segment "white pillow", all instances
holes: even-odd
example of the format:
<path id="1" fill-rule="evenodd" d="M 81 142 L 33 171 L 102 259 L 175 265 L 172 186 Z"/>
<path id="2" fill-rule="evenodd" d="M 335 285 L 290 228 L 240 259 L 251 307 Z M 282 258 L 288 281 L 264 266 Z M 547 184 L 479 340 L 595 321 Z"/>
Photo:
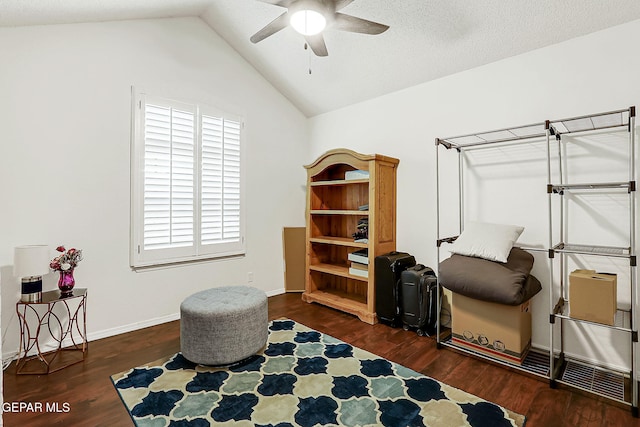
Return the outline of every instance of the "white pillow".
<path id="1" fill-rule="evenodd" d="M 464 230 L 451 246 L 449 250 L 452 253 L 506 263 L 509 254 L 514 244 L 522 233 L 525 228 L 519 226 L 487 223 L 473 222 L 469 221 Z"/>

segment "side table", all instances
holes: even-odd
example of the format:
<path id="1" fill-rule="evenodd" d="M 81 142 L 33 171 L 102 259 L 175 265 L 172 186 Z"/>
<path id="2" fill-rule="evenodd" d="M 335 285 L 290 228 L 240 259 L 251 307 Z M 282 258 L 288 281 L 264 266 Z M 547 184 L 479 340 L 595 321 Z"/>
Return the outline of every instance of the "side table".
<path id="1" fill-rule="evenodd" d="M 62 297 L 58 290 L 43 292 L 41 302 L 17 302 L 16 309 L 20 326 L 20 344 L 18 358 L 16 365 L 16 374 L 49 374 L 84 360 L 88 347 L 86 332 L 86 311 L 87 289 L 73 289 L 73 296 Z M 63 342 L 70 345 L 63 348 Z M 48 351 L 52 343 L 54 348 Z"/>

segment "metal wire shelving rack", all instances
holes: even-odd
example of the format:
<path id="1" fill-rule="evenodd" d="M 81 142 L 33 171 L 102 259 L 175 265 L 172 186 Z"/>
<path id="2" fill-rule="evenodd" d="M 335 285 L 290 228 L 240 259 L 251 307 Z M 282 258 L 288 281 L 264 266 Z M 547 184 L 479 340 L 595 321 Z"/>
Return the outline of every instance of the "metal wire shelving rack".
<path id="1" fill-rule="evenodd" d="M 437 255 L 440 262 L 441 244 L 454 242 L 457 236 L 441 237 L 441 181 L 439 153 L 440 147 L 457 151 L 459 233 L 464 229 L 464 152 L 499 145 L 507 147 L 546 140 L 546 155 L 548 207 L 548 247 L 543 249 L 522 247 L 526 250 L 548 252 L 550 314 L 549 319 L 549 351 L 533 350 L 521 366 L 503 361 L 459 347 L 443 334 L 439 323 L 437 330 L 438 347 L 447 346 L 548 379 L 551 387 L 556 387 L 560 383 L 624 403 L 630 406 L 634 416 L 638 416 L 638 397 L 636 349 L 638 338 L 636 319 L 637 281 L 636 258 L 636 155 L 635 106 L 625 109 L 507 128 L 453 137 L 436 139 L 437 233 Z M 567 257 L 572 255 L 622 258 L 628 260 L 630 283 L 630 309 L 618 311 L 614 325 L 605 325 L 572 318 L 569 313 Z M 565 195 L 577 192 L 624 192 L 628 194 L 629 221 L 628 230 L 628 245 L 618 247 L 569 242 L 565 214 L 566 204 Z M 628 180 L 616 182 L 590 182 L 568 183 L 566 169 L 562 166 L 569 160 L 563 152 L 562 144 L 571 143 L 567 135 L 578 136 L 597 132 L 626 131 L 628 135 Z M 595 325 L 628 334 L 630 341 L 630 371 L 618 372 L 568 357 L 565 353 L 566 322 Z M 559 202 L 559 215 L 554 215 L 554 205 Z M 557 144 L 557 154 L 552 157 L 552 148 Z M 555 335 L 559 334 L 559 347 L 556 343 Z M 554 265 L 558 265 L 558 275 L 554 269 Z M 438 299 L 442 290 L 438 287 Z"/>

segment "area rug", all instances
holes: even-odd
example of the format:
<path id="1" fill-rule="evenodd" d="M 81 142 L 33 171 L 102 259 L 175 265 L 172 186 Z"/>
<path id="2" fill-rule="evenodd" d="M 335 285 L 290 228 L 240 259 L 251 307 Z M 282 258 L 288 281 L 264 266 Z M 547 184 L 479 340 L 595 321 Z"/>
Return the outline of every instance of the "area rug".
<path id="1" fill-rule="evenodd" d="M 291 320 L 276 320 L 269 324 L 269 339 L 263 352 L 235 366 L 220 368 L 195 365 L 179 354 L 111 376 L 113 383 L 137 427 L 187 426 L 192 427 L 220 426 L 301 427 L 324 426 L 391 426 L 395 427 L 418 426 L 523 426 L 525 417 L 440 382 Z"/>

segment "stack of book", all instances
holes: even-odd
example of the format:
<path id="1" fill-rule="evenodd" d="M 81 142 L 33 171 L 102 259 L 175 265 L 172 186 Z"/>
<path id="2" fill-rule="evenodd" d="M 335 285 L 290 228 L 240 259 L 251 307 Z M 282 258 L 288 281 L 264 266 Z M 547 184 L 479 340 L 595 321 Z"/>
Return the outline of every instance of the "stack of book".
<path id="1" fill-rule="evenodd" d="M 362 249 L 348 254 L 348 259 L 351 263 L 350 264 L 349 272 L 350 274 L 366 278 L 368 277 L 368 266 L 369 262 L 368 255 L 368 249 Z"/>
<path id="2" fill-rule="evenodd" d="M 351 235 L 354 239 L 354 242 L 364 243 L 368 243 L 368 218 L 361 218 L 358 222 L 357 227 L 357 231 Z"/>

